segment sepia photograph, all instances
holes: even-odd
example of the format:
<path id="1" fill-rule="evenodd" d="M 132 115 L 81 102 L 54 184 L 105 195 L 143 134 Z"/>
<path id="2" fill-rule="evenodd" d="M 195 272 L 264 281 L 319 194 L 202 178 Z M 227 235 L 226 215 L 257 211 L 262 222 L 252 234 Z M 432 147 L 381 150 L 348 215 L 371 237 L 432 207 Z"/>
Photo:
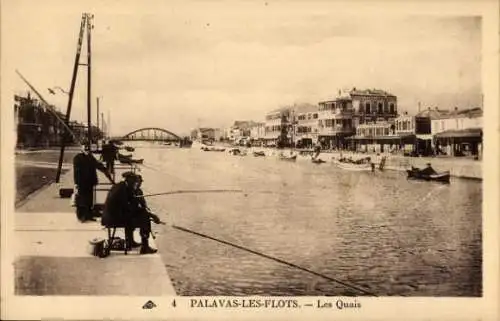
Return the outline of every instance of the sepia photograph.
<path id="1" fill-rule="evenodd" d="M 357 310 L 370 298 L 485 299 L 485 244 L 486 210 L 495 212 L 495 204 L 486 207 L 485 176 L 499 173 L 484 164 L 494 147 L 486 137 L 488 122 L 499 125 L 488 113 L 498 93 L 485 90 L 485 16 L 480 11 L 444 12 L 390 11 L 366 5 L 345 10 L 345 4 L 263 1 L 234 3 L 214 2 L 95 2 L 35 1 L 2 2 L 2 155 L 2 193 L 2 225 L 10 230 L 1 247 L 9 250 L 12 290 L 14 297 L 170 297 L 169 306 L 176 309 L 177 299 L 187 298 L 184 308 L 248 308 Z M 142 309 L 154 309 L 159 301 L 143 299 Z M 322 297 L 302 303 L 295 298 Z"/>

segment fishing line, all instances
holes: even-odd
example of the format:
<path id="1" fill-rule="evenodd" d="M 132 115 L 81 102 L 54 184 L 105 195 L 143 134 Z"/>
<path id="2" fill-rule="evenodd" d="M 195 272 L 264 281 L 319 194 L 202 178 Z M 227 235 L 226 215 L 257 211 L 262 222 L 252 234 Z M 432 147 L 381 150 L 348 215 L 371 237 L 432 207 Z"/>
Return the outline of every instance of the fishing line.
<path id="1" fill-rule="evenodd" d="M 155 193 L 140 195 L 134 196 L 138 198 L 143 197 L 147 197 L 165 195 L 180 194 L 201 193 L 243 193 L 243 190 L 229 189 L 220 189 L 218 190 L 179 190 L 156 193 Z"/>
<path id="2" fill-rule="evenodd" d="M 325 279 L 342 285 L 348 288 L 353 289 L 368 295 L 374 296 L 376 297 L 377 295 L 373 293 L 359 287 L 339 280 L 319 273 L 297 265 L 283 260 L 278 258 L 267 255 L 260 252 L 255 251 L 242 246 L 235 244 L 203 234 L 183 227 L 172 225 L 173 228 L 208 239 L 227 245 L 234 247 L 239 249 L 277 262 L 286 265 L 303 271 Z"/>

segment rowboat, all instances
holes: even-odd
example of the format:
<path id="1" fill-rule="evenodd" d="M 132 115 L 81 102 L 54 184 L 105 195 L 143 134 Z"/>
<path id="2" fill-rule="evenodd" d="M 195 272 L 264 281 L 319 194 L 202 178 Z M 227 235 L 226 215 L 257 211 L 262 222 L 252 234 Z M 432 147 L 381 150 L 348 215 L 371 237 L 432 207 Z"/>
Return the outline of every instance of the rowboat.
<path id="1" fill-rule="evenodd" d="M 202 146 L 201 149 L 201 150 L 205 151 L 222 152 L 223 152 L 227 149 L 223 148 L 211 147 Z"/>
<path id="2" fill-rule="evenodd" d="M 409 179 L 413 179 L 429 181 L 433 181 L 445 183 L 449 184 L 450 182 L 450 173 L 451 172 L 447 171 L 436 173 L 426 173 L 425 171 L 415 167 L 411 167 L 413 168 L 411 170 L 407 170 L 408 178 Z"/>
<path id="3" fill-rule="evenodd" d="M 315 158 L 313 158 L 311 159 L 312 163 L 319 164 L 320 164 L 327 162 L 321 159 Z"/>
<path id="4" fill-rule="evenodd" d="M 296 161 L 297 157 L 297 155 L 289 156 L 280 155 L 279 158 L 280 160 L 287 161 Z"/>
<path id="5" fill-rule="evenodd" d="M 343 162 L 338 162 L 337 160 L 336 164 L 338 167 L 344 170 L 355 171 L 373 171 L 374 169 L 374 164 L 372 163 L 365 163 L 359 164 Z"/>
<path id="6" fill-rule="evenodd" d="M 253 156 L 257 157 L 261 157 L 265 156 L 265 152 L 263 151 L 257 151 L 259 152 L 254 151 L 253 154 Z"/>

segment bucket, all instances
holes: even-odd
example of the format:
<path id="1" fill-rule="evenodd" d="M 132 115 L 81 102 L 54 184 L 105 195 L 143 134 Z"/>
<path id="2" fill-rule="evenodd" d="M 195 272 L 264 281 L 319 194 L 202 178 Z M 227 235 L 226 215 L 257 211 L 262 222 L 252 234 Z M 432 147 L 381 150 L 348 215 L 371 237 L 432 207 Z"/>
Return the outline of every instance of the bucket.
<path id="1" fill-rule="evenodd" d="M 72 195 L 74 191 L 73 188 L 60 188 L 59 190 L 59 194 L 61 198 L 70 198 Z"/>

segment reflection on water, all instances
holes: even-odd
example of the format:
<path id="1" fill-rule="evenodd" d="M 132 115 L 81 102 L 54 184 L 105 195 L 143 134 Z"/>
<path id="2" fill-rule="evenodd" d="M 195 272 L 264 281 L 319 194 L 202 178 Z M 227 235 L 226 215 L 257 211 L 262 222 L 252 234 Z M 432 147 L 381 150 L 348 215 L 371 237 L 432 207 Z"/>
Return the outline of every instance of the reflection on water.
<path id="1" fill-rule="evenodd" d="M 315 165 L 307 161 L 285 162 L 269 157 L 264 158 L 231 156 L 226 153 L 208 152 L 192 149 L 137 148 L 136 155 L 144 159 L 148 168 L 143 168 L 146 192 L 192 189 L 241 189 L 243 193 L 198 193 L 151 197 L 148 203 L 170 223 L 224 240 L 358 286 L 380 295 L 415 296 L 480 296 L 482 288 L 481 216 L 482 182 L 453 179 L 450 185 L 405 180 L 404 172 L 351 172 L 339 170 L 332 164 Z M 361 293 L 317 276 L 224 244 L 166 227 L 157 241 L 166 266 L 180 295 L 357 295 Z"/>

